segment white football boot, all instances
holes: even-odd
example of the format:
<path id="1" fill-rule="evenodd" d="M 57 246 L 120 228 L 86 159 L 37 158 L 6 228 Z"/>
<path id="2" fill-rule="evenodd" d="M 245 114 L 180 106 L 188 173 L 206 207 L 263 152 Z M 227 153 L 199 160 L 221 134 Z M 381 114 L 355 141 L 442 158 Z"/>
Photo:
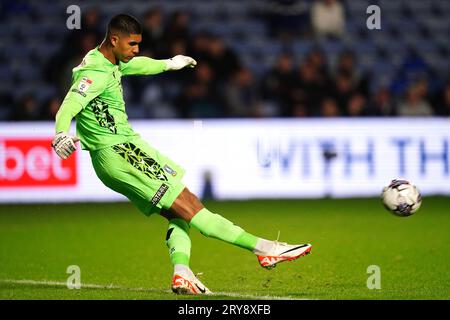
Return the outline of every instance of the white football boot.
<path id="1" fill-rule="evenodd" d="M 271 269 L 275 267 L 279 263 L 285 261 L 291 261 L 297 259 L 302 256 L 309 254 L 311 250 L 312 246 L 311 244 L 291 245 L 283 242 L 274 241 L 273 247 L 267 252 L 262 252 L 256 253 L 259 262 L 262 267 L 267 269 Z"/>
<path id="2" fill-rule="evenodd" d="M 208 295 L 213 293 L 194 275 L 188 275 L 181 273 L 175 273 L 172 279 L 172 290 L 174 293 L 181 294 L 195 295 L 202 294 Z"/>

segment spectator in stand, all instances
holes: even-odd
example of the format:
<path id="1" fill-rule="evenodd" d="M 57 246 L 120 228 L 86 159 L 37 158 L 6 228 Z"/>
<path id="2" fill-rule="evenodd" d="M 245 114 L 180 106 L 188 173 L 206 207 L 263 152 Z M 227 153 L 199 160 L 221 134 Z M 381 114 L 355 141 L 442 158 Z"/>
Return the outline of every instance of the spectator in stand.
<path id="1" fill-rule="evenodd" d="M 226 46 L 222 38 L 215 36 L 210 36 L 208 44 L 208 49 L 206 59 L 206 61 L 213 69 L 218 81 L 225 83 L 229 80 L 230 76 L 239 70 L 241 66 L 239 59 L 237 55 L 231 48 Z"/>
<path id="2" fill-rule="evenodd" d="M 317 66 L 306 59 L 300 66 L 294 86 L 290 96 L 291 100 L 291 108 L 288 116 L 292 116 L 292 106 L 300 106 L 298 105 L 306 106 L 306 114 L 314 116 L 320 111 L 316 109 L 321 103 L 323 96 L 329 95 L 328 85 L 326 78 L 317 67 Z"/>
<path id="3" fill-rule="evenodd" d="M 3 120 L 7 120 L 9 119 L 14 108 L 14 100 L 12 95 L 11 92 L 6 92 L 2 91 L 0 91 L 0 121 Z"/>
<path id="4" fill-rule="evenodd" d="M 68 51 L 67 53 L 68 55 L 72 54 L 76 56 L 81 53 L 76 51 L 81 45 L 84 37 L 87 35 L 94 37 L 94 42 L 98 44 L 103 40 L 104 36 L 100 22 L 100 16 L 98 8 L 93 7 L 83 12 L 80 29 L 75 29 L 70 31 L 63 44 L 63 48 Z"/>
<path id="5" fill-rule="evenodd" d="M 194 57 L 198 61 L 196 62 L 202 61 L 206 61 L 208 56 L 209 47 L 209 43 L 211 36 L 208 32 L 204 31 L 201 31 L 196 33 L 192 35 L 192 40 L 188 45 L 188 55 Z"/>
<path id="6" fill-rule="evenodd" d="M 368 116 L 395 116 L 395 106 L 392 100 L 391 93 L 385 86 L 377 91 L 373 100 L 369 105 L 365 114 Z"/>
<path id="7" fill-rule="evenodd" d="M 44 103 L 41 118 L 43 120 L 50 120 L 54 121 L 57 113 L 61 104 L 61 99 L 56 96 L 54 96 Z"/>
<path id="8" fill-rule="evenodd" d="M 74 55 L 69 59 L 63 63 L 58 71 L 57 83 L 58 93 L 59 96 L 65 96 L 70 86 L 71 82 L 72 73 L 72 69 L 81 63 L 83 58 L 87 53 L 89 51 L 95 48 L 99 44 L 96 39 L 97 39 L 93 33 L 87 33 L 82 35 L 80 39 L 80 43 L 78 49 L 78 54 Z"/>
<path id="9" fill-rule="evenodd" d="M 335 0 L 316 0 L 313 4 L 311 8 L 311 17 L 312 27 L 315 35 L 319 37 L 340 38 L 343 34 L 345 30 L 345 14 L 344 9 L 342 5 L 339 1 Z"/>
<path id="10" fill-rule="evenodd" d="M 399 95 L 408 90 L 408 89 L 412 84 L 417 82 L 426 81 L 426 84 L 421 84 L 422 88 L 419 89 L 422 91 L 428 91 L 428 84 L 431 82 L 433 85 L 436 81 L 434 74 L 431 71 L 424 58 L 416 52 L 413 49 L 404 59 L 403 63 L 398 70 L 392 82 L 390 90 L 394 95 Z"/>
<path id="11" fill-rule="evenodd" d="M 164 48 L 160 48 L 163 43 L 164 28 L 163 21 L 163 13 L 161 8 L 157 7 L 148 10 L 144 15 L 143 20 L 143 24 L 142 41 L 140 45 L 140 50 L 142 54 L 148 56 L 152 57 L 156 59 L 164 59 Z"/>
<path id="12" fill-rule="evenodd" d="M 81 22 L 81 29 L 77 29 L 71 30 L 63 41 L 61 49 L 52 57 L 48 61 L 44 69 L 45 80 L 57 87 L 59 94 L 64 95 L 67 91 L 67 86 L 70 85 L 71 69 L 81 62 L 82 57 L 87 53 L 86 49 L 90 50 L 100 43 L 104 36 L 104 34 L 100 25 L 100 15 L 98 9 L 94 7 L 89 9 L 83 14 Z"/>
<path id="13" fill-rule="evenodd" d="M 326 97 L 321 103 L 320 108 L 320 112 L 319 116 L 326 117 L 337 117 L 341 115 L 339 108 L 335 99 L 331 97 Z"/>
<path id="14" fill-rule="evenodd" d="M 294 60 L 292 54 L 288 53 L 282 53 L 277 59 L 275 65 L 262 79 L 262 84 L 261 89 L 262 99 L 274 105 L 276 109 L 278 109 L 277 113 L 285 115 L 289 114 L 289 110 L 291 109 L 291 104 L 290 95 L 296 79 L 294 68 Z"/>
<path id="15" fill-rule="evenodd" d="M 225 97 L 227 104 L 228 115 L 232 117 L 248 117 L 257 116 L 259 117 L 266 116 L 259 107 L 259 97 L 252 73 L 248 68 L 242 68 L 235 72 L 225 89 Z"/>
<path id="16" fill-rule="evenodd" d="M 347 72 L 340 72 L 336 78 L 334 86 L 334 96 L 339 107 L 340 113 L 344 113 L 346 109 L 350 99 L 356 91 L 353 84 L 352 79 L 352 75 Z"/>
<path id="17" fill-rule="evenodd" d="M 367 110 L 366 99 L 364 95 L 358 92 L 357 92 L 353 94 L 349 100 L 348 104 L 346 107 L 346 111 L 345 115 L 352 117 L 358 117 L 366 115 Z"/>
<path id="18" fill-rule="evenodd" d="M 329 81 L 329 75 L 326 57 L 323 52 L 320 48 L 317 47 L 310 50 L 306 58 L 307 63 L 311 64 L 314 68 L 318 79 L 316 79 L 325 85 L 328 85 Z"/>
<path id="19" fill-rule="evenodd" d="M 265 19 L 268 23 L 269 36 L 282 41 L 289 41 L 297 37 L 309 36 L 309 1 L 300 0 L 271 0 L 264 2 Z"/>
<path id="20" fill-rule="evenodd" d="M 179 114 L 186 118 L 215 118 L 225 116 L 225 107 L 223 104 L 223 99 L 216 82 L 214 70 L 206 63 L 199 63 L 196 67 L 194 73 L 194 77 L 190 83 L 184 88 L 180 96 L 176 99 L 175 103 L 179 110 Z"/>
<path id="21" fill-rule="evenodd" d="M 450 80 L 443 89 L 437 100 L 435 104 L 436 108 L 436 115 L 443 116 L 450 116 Z"/>
<path id="22" fill-rule="evenodd" d="M 183 11 L 175 11 L 171 16 L 164 30 L 163 35 L 164 42 L 170 46 L 173 42 L 178 41 L 182 41 L 186 43 L 190 43 L 190 33 L 189 28 L 190 20 L 190 16 L 187 12 Z"/>
<path id="23" fill-rule="evenodd" d="M 429 82 L 427 78 L 428 77 L 421 77 L 414 83 L 418 92 L 419 96 L 423 99 L 427 101 L 432 101 L 433 99 L 432 95 L 430 94 L 429 87 Z"/>
<path id="24" fill-rule="evenodd" d="M 194 74 L 195 74 L 193 69 L 182 69 L 175 73 L 167 73 L 163 75 L 162 82 L 159 82 L 164 89 L 166 95 L 171 100 L 180 94 L 184 86 L 191 81 Z M 172 41 L 169 45 L 169 50 L 167 56 L 172 57 L 178 55 L 189 55 L 187 52 L 186 42 L 181 39 L 177 39 Z M 201 63 L 201 60 L 196 59 L 197 61 Z"/>
<path id="25" fill-rule="evenodd" d="M 292 109 L 291 116 L 296 118 L 305 117 L 309 116 L 308 111 L 308 109 L 305 103 L 300 102 L 296 102 L 298 103 L 293 104 L 291 108 Z"/>
<path id="26" fill-rule="evenodd" d="M 430 104 L 422 97 L 421 92 L 421 88 L 417 84 L 413 84 L 407 91 L 405 99 L 399 104 L 397 114 L 400 116 L 433 116 L 433 110 Z"/>
<path id="27" fill-rule="evenodd" d="M 10 120 L 15 121 L 31 121 L 40 119 L 41 113 L 40 107 L 38 102 L 35 98 L 33 94 L 26 94 L 19 100 L 15 107 Z"/>
<path id="28" fill-rule="evenodd" d="M 351 81 L 356 91 L 363 93 L 367 98 L 369 94 L 369 84 L 368 86 L 369 79 L 367 75 L 357 71 L 356 67 L 356 63 L 355 56 L 354 52 L 350 50 L 346 50 L 340 54 L 337 65 L 335 74 L 338 75 L 342 73 L 346 73 L 351 77 Z"/>

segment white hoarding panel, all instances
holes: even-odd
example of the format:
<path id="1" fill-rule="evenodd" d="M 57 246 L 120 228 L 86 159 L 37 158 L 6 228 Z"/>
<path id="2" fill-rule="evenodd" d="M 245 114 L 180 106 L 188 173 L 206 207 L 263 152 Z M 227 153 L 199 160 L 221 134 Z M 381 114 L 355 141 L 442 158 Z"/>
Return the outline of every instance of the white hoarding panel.
<path id="1" fill-rule="evenodd" d="M 334 197 L 379 196 L 381 190 L 391 179 L 400 177 L 413 181 L 424 195 L 439 194 L 450 194 L 450 161 L 449 157 L 450 119 L 404 119 L 330 119 L 272 120 L 136 121 L 132 122 L 133 127 L 145 140 L 185 168 L 187 172 L 183 181 L 195 194 L 202 195 L 206 172 L 211 176 L 214 195 L 220 199 Z M 104 201 L 126 199 L 102 185 L 92 168 L 88 152 L 79 150 L 67 161 L 60 160 L 51 150 L 50 143 L 53 133 L 53 123 L 34 123 L 0 123 L 0 202 Z M 335 157 L 326 156 L 334 153 Z"/>

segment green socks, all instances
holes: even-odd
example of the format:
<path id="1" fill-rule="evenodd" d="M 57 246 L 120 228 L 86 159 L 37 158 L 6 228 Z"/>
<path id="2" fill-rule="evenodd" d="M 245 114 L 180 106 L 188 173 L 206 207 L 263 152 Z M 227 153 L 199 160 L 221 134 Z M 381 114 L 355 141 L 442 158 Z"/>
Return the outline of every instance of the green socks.
<path id="1" fill-rule="evenodd" d="M 235 225 L 230 221 L 219 215 L 211 212 L 205 208 L 202 208 L 191 220 L 189 224 L 199 230 L 204 236 L 215 238 L 233 244 L 251 251 L 254 250 L 259 238 L 253 235 L 248 233 L 241 228 Z"/>
<path id="2" fill-rule="evenodd" d="M 248 233 L 220 215 L 215 214 L 204 208 L 197 213 L 192 219 L 189 224 L 185 221 L 181 219 L 170 219 L 166 239 L 166 244 L 169 249 L 170 259 L 172 264 L 177 269 L 189 270 L 189 265 L 191 246 L 191 241 L 189 237 L 189 233 L 190 225 L 196 228 L 205 236 L 215 238 L 254 252 L 258 249 L 265 240 Z"/>
<path id="3" fill-rule="evenodd" d="M 172 265 L 182 265 L 189 266 L 190 255 L 191 245 L 191 241 L 189 237 L 189 230 L 190 228 L 187 222 L 181 219 L 170 219 L 166 239 L 166 244 L 169 249 L 170 258 Z"/>

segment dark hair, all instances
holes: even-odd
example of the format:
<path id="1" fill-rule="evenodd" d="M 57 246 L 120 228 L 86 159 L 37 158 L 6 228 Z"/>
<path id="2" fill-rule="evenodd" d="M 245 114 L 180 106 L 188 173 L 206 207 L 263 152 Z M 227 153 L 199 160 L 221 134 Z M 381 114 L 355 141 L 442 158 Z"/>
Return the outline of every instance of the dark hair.
<path id="1" fill-rule="evenodd" d="M 113 17 L 108 23 L 107 36 L 114 32 L 118 32 L 123 33 L 128 35 L 133 34 L 142 34 L 142 28 L 140 24 L 136 18 L 130 15 L 126 14 L 120 14 Z"/>

